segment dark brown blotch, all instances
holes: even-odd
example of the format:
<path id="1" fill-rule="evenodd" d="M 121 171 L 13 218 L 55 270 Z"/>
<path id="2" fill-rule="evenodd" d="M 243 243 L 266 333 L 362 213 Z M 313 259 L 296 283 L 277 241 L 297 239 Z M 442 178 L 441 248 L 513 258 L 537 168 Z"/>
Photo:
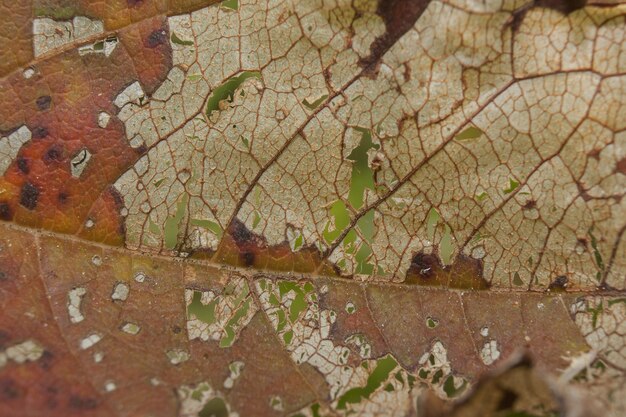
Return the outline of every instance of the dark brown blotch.
<path id="1" fill-rule="evenodd" d="M 69 399 L 69 404 L 70 408 L 81 410 L 89 410 L 97 408 L 98 402 L 96 399 L 88 397 L 83 397 L 76 395 L 71 395 Z"/>
<path id="2" fill-rule="evenodd" d="M 43 160 L 46 165 L 49 165 L 53 163 L 58 162 L 63 158 L 63 152 L 62 148 L 58 145 L 54 144 L 56 145 L 51 146 L 46 152 L 43 157 Z"/>
<path id="3" fill-rule="evenodd" d="M 0 202 L 0 219 L 3 220 L 8 221 L 12 219 L 13 214 L 11 208 L 7 202 Z"/>
<path id="4" fill-rule="evenodd" d="M 26 175 L 29 174 L 30 171 L 28 159 L 27 159 L 23 157 L 18 157 L 17 160 L 17 167 L 19 171 Z"/>
<path id="5" fill-rule="evenodd" d="M 585 0 L 536 0 L 536 6 L 542 7 L 549 8 L 560 12 L 566 14 L 568 14 L 574 11 L 582 8 L 586 5 L 587 1 Z"/>
<path id="6" fill-rule="evenodd" d="M 30 210 L 34 210 L 37 206 L 39 195 L 40 194 L 39 189 L 30 182 L 26 182 L 21 188 L 20 197 L 20 204 L 26 208 Z"/>
<path id="7" fill-rule="evenodd" d="M 33 139 L 40 139 L 45 137 L 48 136 L 49 132 L 47 128 L 41 126 L 37 126 L 32 129 L 32 135 Z"/>
<path id="8" fill-rule="evenodd" d="M 19 386 L 15 381 L 15 380 L 9 377 L 5 377 L 0 379 L 0 400 L 5 401 L 14 400 L 24 395 L 24 389 Z"/>
<path id="9" fill-rule="evenodd" d="M 149 48 L 154 48 L 163 44 L 167 42 L 167 33 L 165 29 L 161 28 L 154 31 L 147 37 L 145 42 L 145 46 Z"/>
<path id="10" fill-rule="evenodd" d="M 372 68 L 380 59 L 397 41 L 401 37 L 412 28 L 418 19 L 426 9 L 431 0 L 379 0 L 376 13 L 381 16 L 385 24 L 385 33 L 377 38 L 370 47 L 370 54 L 359 62 L 360 66 L 372 73 L 376 70 Z"/>
<path id="11" fill-rule="evenodd" d="M 557 277 L 549 284 L 548 289 L 549 291 L 556 292 L 564 291 L 568 288 L 569 282 L 568 277 L 564 275 L 561 275 Z"/>
<path id="12" fill-rule="evenodd" d="M 48 95 L 44 95 L 46 96 L 41 96 L 36 99 L 36 103 L 37 107 L 40 111 L 44 111 L 49 109 L 51 106 L 52 98 Z"/>

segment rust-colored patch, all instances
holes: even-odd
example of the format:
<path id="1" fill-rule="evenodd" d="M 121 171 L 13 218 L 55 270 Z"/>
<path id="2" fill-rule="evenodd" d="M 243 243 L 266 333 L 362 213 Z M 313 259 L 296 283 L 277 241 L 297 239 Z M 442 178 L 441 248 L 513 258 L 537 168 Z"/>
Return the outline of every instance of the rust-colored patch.
<path id="1" fill-rule="evenodd" d="M 379 0 L 377 10 L 377 14 L 383 18 L 385 25 L 385 33 L 374 41 L 370 48 L 370 55 L 362 59 L 358 64 L 370 73 L 375 73 L 375 68 L 373 68 L 392 45 L 403 35 L 412 28 L 415 23 L 426 9 L 431 0 Z"/>
<path id="2" fill-rule="evenodd" d="M 482 290 L 488 289 L 490 285 L 483 277 L 483 269 L 482 262 L 462 254 L 458 255 L 452 264 L 448 266 L 443 266 L 437 254 L 428 254 L 420 252 L 414 255 L 410 266 L 407 272 L 404 283 L 412 285 L 431 286 L 437 286 L 450 288 Z"/>
<path id="3" fill-rule="evenodd" d="M 244 224 L 235 218 L 232 223 L 225 232 L 219 247 L 213 255 L 205 252 L 197 252 L 194 257 L 201 258 L 210 258 L 215 262 L 233 265 L 273 271 L 284 271 L 304 273 L 318 273 L 322 275 L 336 275 L 334 267 L 327 261 L 323 259 L 321 254 L 315 247 L 307 246 L 293 253 L 287 241 L 276 245 L 268 245 L 264 238 L 248 230 Z"/>

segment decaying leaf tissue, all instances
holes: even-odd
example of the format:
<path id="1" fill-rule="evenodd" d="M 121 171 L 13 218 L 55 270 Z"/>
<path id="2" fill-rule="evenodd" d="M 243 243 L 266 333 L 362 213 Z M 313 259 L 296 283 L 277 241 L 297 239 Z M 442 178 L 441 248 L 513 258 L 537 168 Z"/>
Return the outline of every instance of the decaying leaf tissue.
<path id="1" fill-rule="evenodd" d="M 276 417 L 527 417 L 626 416 L 626 59 L 626 2 L 615 0 L 30 0 L 0 1 L 0 417 Z"/>

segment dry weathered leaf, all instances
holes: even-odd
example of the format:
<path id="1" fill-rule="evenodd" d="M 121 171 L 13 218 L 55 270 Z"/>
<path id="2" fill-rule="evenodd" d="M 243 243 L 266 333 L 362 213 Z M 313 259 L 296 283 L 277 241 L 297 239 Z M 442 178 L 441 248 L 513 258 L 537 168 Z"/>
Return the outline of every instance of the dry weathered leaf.
<path id="1" fill-rule="evenodd" d="M 23 0 L 0 5 L 0 384 L 0 416 L 404 416 L 427 415 L 525 417 L 602 414 L 617 417 L 626 414 L 626 271 L 625 251 L 626 101 L 626 6 L 619 1 L 313 0 L 273 2 L 254 0 L 117 1 Z"/>

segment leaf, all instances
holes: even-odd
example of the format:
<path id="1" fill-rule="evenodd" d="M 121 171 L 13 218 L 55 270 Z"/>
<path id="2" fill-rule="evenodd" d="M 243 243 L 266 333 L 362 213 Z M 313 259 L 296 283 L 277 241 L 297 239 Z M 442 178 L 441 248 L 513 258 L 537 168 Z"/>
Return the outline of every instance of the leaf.
<path id="1" fill-rule="evenodd" d="M 417 0 L 317 2 L 208 1 L 106 2 L 55 0 L 15 2 L 3 8 L 0 45 L 0 415 L 65 416 L 416 416 L 486 416 L 625 415 L 626 384 L 624 196 L 625 184 L 626 10 L 620 2 L 571 1 L 491 2 Z"/>

